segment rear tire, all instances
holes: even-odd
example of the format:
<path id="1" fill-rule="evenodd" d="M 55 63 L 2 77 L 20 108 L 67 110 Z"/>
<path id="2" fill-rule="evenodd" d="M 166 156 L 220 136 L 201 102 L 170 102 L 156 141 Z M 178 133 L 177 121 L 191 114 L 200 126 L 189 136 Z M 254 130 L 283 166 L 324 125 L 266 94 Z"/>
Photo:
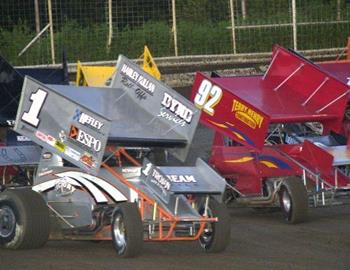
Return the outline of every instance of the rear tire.
<path id="1" fill-rule="evenodd" d="M 27 249 L 38 248 L 42 246 L 47 242 L 49 235 L 50 222 L 49 217 L 49 210 L 43 198 L 37 193 L 28 188 L 18 188 L 16 189 L 8 189 L 1 193 L 0 194 L 0 246 L 9 249 Z"/>
<path id="2" fill-rule="evenodd" d="M 130 203 L 126 202 L 118 204 L 114 211 L 112 221 L 112 237 L 113 245 L 116 251 L 118 256 L 124 258 L 135 257 L 141 253 L 143 245 L 143 226 L 140 214 L 137 205 L 134 203 Z"/>
<path id="3" fill-rule="evenodd" d="M 203 233 L 199 238 L 199 242 L 201 246 L 206 252 L 211 253 L 216 253 L 225 250 L 230 240 L 231 229 L 230 218 L 227 209 L 225 205 L 217 202 L 215 199 L 211 199 L 209 203 L 208 217 L 217 217 L 219 222 L 207 223 Z M 204 207 L 202 207 L 199 212 L 200 214 L 204 215 Z"/>
<path id="4" fill-rule="evenodd" d="M 304 185 L 299 177 L 287 177 L 283 182 L 281 187 L 279 191 L 279 195 L 280 205 L 284 218 L 285 222 L 289 224 L 295 224 L 303 222 L 306 220 L 308 211 L 308 198 L 307 191 Z"/>

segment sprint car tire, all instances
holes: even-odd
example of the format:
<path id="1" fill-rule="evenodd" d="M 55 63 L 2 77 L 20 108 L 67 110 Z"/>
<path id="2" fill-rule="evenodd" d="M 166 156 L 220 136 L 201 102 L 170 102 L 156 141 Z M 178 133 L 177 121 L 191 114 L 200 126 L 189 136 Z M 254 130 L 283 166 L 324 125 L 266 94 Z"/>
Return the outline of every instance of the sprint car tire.
<path id="1" fill-rule="evenodd" d="M 219 222 L 208 223 L 205 228 L 203 233 L 199 239 L 200 246 L 204 249 L 205 252 L 211 253 L 215 253 L 223 251 L 227 246 L 230 240 L 231 229 L 230 218 L 226 207 L 223 203 L 218 203 L 215 199 L 211 199 L 209 203 L 208 216 L 211 217 L 217 217 Z M 201 207 L 199 213 L 204 215 L 204 207 Z"/>
<path id="2" fill-rule="evenodd" d="M 114 211 L 112 219 L 112 237 L 113 245 L 116 251 L 118 256 L 124 258 L 136 257 L 142 251 L 143 243 L 143 226 L 140 214 L 137 205 L 134 203 L 125 202 L 117 205 Z"/>
<path id="3" fill-rule="evenodd" d="M 284 179 L 279 192 L 279 197 L 280 205 L 284 218 L 285 222 L 289 224 L 295 224 L 303 222 L 306 220 L 308 211 L 308 198 L 307 191 L 304 185 L 299 177 L 289 177 Z"/>
<path id="4" fill-rule="evenodd" d="M 0 194 L 0 246 L 9 249 L 30 249 L 42 247 L 48 240 L 50 229 L 49 210 L 44 200 L 41 195 L 33 191 L 29 188 L 17 188 L 15 189 L 8 189 L 1 193 Z"/>

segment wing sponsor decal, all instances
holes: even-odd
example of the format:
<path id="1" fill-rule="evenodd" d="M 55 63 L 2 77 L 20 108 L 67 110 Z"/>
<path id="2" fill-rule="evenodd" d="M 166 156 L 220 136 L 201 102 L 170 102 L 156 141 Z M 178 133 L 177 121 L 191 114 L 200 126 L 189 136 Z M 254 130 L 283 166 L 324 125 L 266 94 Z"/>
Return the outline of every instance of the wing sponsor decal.
<path id="1" fill-rule="evenodd" d="M 85 126 L 87 126 L 96 130 L 101 130 L 104 124 L 100 121 L 98 120 L 86 113 L 77 108 L 73 117 L 73 121 L 74 120 Z"/>
<path id="2" fill-rule="evenodd" d="M 170 180 L 171 182 L 176 183 L 197 183 L 197 181 L 193 175 L 177 175 L 171 174 L 173 175 L 166 175 Z"/>
<path id="3" fill-rule="evenodd" d="M 97 203 L 107 203 L 109 196 L 114 202 L 126 201 L 127 199 L 115 186 L 102 179 L 82 172 L 76 171 L 69 171 L 55 174 L 58 178 L 47 181 L 34 186 L 32 189 L 37 192 L 46 192 L 53 189 L 57 190 L 62 188 L 67 191 L 64 195 L 68 195 L 68 190 L 73 190 L 68 188 L 68 184 L 78 188 L 83 189 L 89 192 Z M 75 190 L 74 191 L 69 194 L 72 194 Z"/>
<path id="4" fill-rule="evenodd" d="M 73 125 L 71 125 L 69 133 L 69 138 L 73 141 L 85 146 L 89 148 L 88 149 L 98 152 L 101 150 L 102 146 L 102 145 L 101 141 L 97 139 L 90 134 L 85 131 L 84 131 Z"/>
<path id="5" fill-rule="evenodd" d="M 158 116 L 164 117 L 170 120 L 171 121 L 181 123 L 185 123 L 190 124 L 192 120 L 193 115 L 193 111 L 176 99 L 169 94 L 165 92 L 164 93 L 163 98 L 161 103 L 162 107 L 159 115 Z M 164 114 L 165 110 L 162 108 L 164 108 L 169 111 L 173 114 L 179 118 L 172 118 L 169 116 Z"/>
<path id="6" fill-rule="evenodd" d="M 126 76 L 127 78 L 137 85 L 148 94 L 152 96 L 155 90 L 155 84 L 140 74 L 135 70 L 131 67 L 130 68 L 127 64 L 123 64 L 123 65 L 120 71 L 122 75 Z"/>
<path id="7" fill-rule="evenodd" d="M 234 112 L 235 118 L 237 119 L 248 126 L 253 129 L 259 128 L 261 127 L 264 120 L 264 117 L 259 113 L 245 105 L 239 101 L 235 99 L 234 98 L 231 111 Z"/>

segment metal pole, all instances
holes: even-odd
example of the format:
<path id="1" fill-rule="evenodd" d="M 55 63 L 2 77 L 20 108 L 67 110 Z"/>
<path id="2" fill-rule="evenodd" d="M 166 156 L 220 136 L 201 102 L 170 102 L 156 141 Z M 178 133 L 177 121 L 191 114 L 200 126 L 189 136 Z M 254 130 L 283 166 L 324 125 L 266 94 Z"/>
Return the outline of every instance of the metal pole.
<path id="1" fill-rule="evenodd" d="M 51 52 L 52 64 L 55 64 L 55 55 L 54 38 L 53 26 L 52 11 L 52 4 L 51 0 L 48 0 L 48 10 L 49 18 L 50 30 L 50 34 Z"/>
<path id="2" fill-rule="evenodd" d="M 337 0 L 337 20 L 340 20 L 341 18 L 341 0 Z"/>
<path id="3" fill-rule="evenodd" d="M 176 14 L 176 0 L 172 0 L 172 16 L 173 24 L 172 29 L 174 37 L 174 44 L 175 56 L 178 56 L 178 52 L 177 35 L 177 31 Z"/>
<path id="4" fill-rule="evenodd" d="M 230 10 L 231 22 L 232 38 L 233 53 L 235 54 L 237 53 L 236 48 L 236 40 L 235 29 L 234 12 L 234 5 L 233 0 L 230 0 Z"/>
<path id="5" fill-rule="evenodd" d="M 27 51 L 27 49 L 31 47 L 40 37 L 50 26 L 50 24 L 48 24 L 31 40 L 25 47 L 18 55 L 18 57 L 22 55 L 23 53 Z"/>
<path id="6" fill-rule="evenodd" d="M 293 34 L 293 46 L 294 50 L 297 50 L 297 20 L 296 16 L 297 18 L 296 11 L 296 0 L 292 0 L 292 18 Z"/>
<path id="7" fill-rule="evenodd" d="M 108 3 L 108 17 L 109 31 L 107 47 L 108 52 L 109 52 L 112 42 L 113 33 L 112 16 L 112 0 L 109 0 Z"/>
<path id="8" fill-rule="evenodd" d="M 246 12 L 246 0 L 241 0 L 241 5 L 242 17 L 244 21 L 246 18 L 247 13 Z"/>
<path id="9" fill-rule="evenodd" d="M 35 17 L 36 33 L 38 34 L 40 31 L 40 22 L 39 5 L 38 0 L 34 0 L 34 3 Z"/>

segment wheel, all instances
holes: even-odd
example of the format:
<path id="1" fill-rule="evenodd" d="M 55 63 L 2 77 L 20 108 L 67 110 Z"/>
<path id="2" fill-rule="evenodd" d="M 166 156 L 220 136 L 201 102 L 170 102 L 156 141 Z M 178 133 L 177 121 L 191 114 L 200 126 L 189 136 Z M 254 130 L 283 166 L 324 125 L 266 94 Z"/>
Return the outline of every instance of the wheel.
<path id="1" fill-rule="evenodd" d="M 132 257 L 139 255 L 142 249 L 143 245 L 143 226 L 140 214 L 137 205 L 134 203 L 121 203 L 115 208 L 112 219 L 112 238 L 113 244 L 118 256 L 123 258 Z"/>
<path id="2" fill-rule="evenodd" d="M 307 191 L 305 187 L 300 178 L 296 177 L 287 177 L 283 182 L 279 192 L 279 196 L 280 206 L 286 222 L 290 224 L 294 224 L 299 223 L 305 221 L 307 217 L 308 207 L 308 198 Z"/>
<path id="3" fill-rule="evenodd" d="M 0 246 L 10 249 L 25 249 L 38 248 L 44 245 L 48 241 L 50 224 L 49 217 L 49 211 L 44 200 L 41 195 L 33 191 L 29 188 L 18 188 L 16 189 L 8 189 L 1 193 L 0 194 Z"/>
<path id="4" fill-rule="evenodd" d="M 211 199 L 209 203 L 208 212 L 208 217 L 217 217 L 219 222 L 207 223 L 203 233 L 199 238 L 199 242 L 201 246 L 206 252 L 213 253 L 219 252 L 224 250 L 227 246 L 230 240 L 230 235 L 231 229 L 230 218 L 225 205 L 217 202 L 215 199 Z M 204 206 L 200 208 L 199 214 L 204 215 Z"/>

